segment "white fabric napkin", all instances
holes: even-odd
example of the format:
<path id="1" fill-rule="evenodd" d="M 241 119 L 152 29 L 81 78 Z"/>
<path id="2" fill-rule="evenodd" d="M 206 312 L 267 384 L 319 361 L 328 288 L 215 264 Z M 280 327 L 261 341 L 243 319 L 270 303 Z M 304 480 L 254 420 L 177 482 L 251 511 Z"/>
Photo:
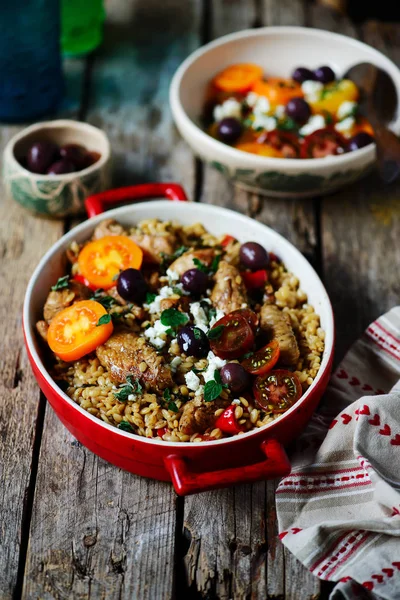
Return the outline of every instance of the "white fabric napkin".
<path id="1" fill-rule="evenodd" d="M 396 307 L 371 324 L 360 339 L 352 347 L 334 374 L 319 409 L 297 442 L 292 460 L 292 473 L 280 482 L 276 496 L 280 538 L 290 551 L 315 575 L 322 579 L 338 582 L 331 595 L 331 600 L 362 598 L 400 599 L 400 308 Z"/>

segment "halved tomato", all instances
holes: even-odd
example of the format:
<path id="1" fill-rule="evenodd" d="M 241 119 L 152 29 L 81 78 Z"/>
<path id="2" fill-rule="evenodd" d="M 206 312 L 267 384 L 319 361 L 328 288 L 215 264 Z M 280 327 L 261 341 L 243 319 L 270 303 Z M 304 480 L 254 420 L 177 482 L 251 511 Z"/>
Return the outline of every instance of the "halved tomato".
<path id="1" fill-rule="evenodd" d="M 256 94 L 267 97 L 271 104 L 276 105 L 286 105 L 293 97 L 303 97 L 303 92 L 299 83 L 291 79 L 287 79 L 274 77 L 270 77 L 266 79 L 254 83 L 253 90 Z"/>
<path id="2" fill-rule="evenodd" d="M 254 375 L 263 375 L 272 370 L 275 365 L 278 361 L 280 353 L 279 344 L 277 340 L 272 340 L 271 342 L 253 354 L 253 355 L 246 359 L 241 363 L 245 370 Z"/>
<path id="3" fill-rule="evenodd" d="M 344 153 L 347 143 L 346 139 L 332 127 L 328 127 L 323 129 L 318 130 L 311 134 L 305 137 L 301 150 L 301 158 L 322 158 L 331 155 L 336 155 Z"/>
<path id="4" fill-rule="evenodd" d="M 106 309 L 99 303 L 93 300 L 86 300 L 75 303 L 61 311 L 52 319 L 48 331 L 48 344 L 52 351 L 63 360 L 67 362 L 76 360 L 93 351 L 107 340 L 113 332 L 113 325 L 110 317 L 107 321 L 108 315 Z M 104 324 L 99 324 L 100 318 L 107 316 Z"/>
<path id="5" fill-rule="evenodd" d="M 89 283 L 97 288 L 107 289 L 115 285 L 115 278 L 121 270 L 129 268 L 140 269 L 143 258 L 143 253 L 141 248 L 127 236 L 117 236 L 107 236 L 91 242 L 84 246 L 78 257 L 78 263 L 82 276 L 87 279 Z"/>
<path id="6" fill-rule="evenodd" d="M 237 434 L 241 431 L 245 430 L 244 426 L 239 424 L 236 418 L 235 413 L 236 405 L 229 405 L 224 411 L 217 419 L 215 423 L 214 427 L 218 428 L 224 433 L 231 435 Z"/>
<path id="7" fill-rule="evenodd" d="M 210 339 L 210 346 L 212 351 L 221 358 L 226 359 L 234 359 L 240 357 L 251 349 L 254 343 L 254 334 L 252 329 L 245 317 L 240 314 L 230 313 L 215 323 L 211 331 L 219 326 L 224 326 L 220 336 L 214 339 Z"/>
<path id="8" fill-rule="evenodd" d="M 245 271 L 241 272 L 241 275 L 246 287 L 250 291 L 260 289 L 264 287 L 268 279 L 268 273 L 265 269 L 261 269 L 253 272 Z"/>
<path id="9" fill-rule="evenodd" d="M 217 89 L 229 92 L 241 92 L 243 93 L 250 90 L 255 83 L 257 81 L 261 79 L 263 75 L 263 69 L 256 64 L 248 63 L 231 65 L 217 74 L 213 80 L 213 84 Z"/>
<path id="10" fill-rule="evenodd" d="M 257 378 L 253 387 L 256 402 L 261 409 L 277 414 L 282 413 L 289 409 L 302 395 L 302 387 L 300 381 L 296 375 L 289 371 L 277 369 Z"/>
<path id="11" fill-rule="evenodd" d="M 299 158 L 301 148 L 299 138 L 293 133 L 286 131 L 276 129 L 272 131 L 261 133 L 257 141 L 271 146 L 277 150 L 283 158 Z"/>
<path id="12" fill-rule="evenodd" d="M 250 309 L 248 308 L 241 308 L 243 309 L 238 309 L 229 313 L 232 315 L 239 315 L 245 318 L 254 332 L 256 331 L 258 325 L 259 319 L 256 313 Z"/>

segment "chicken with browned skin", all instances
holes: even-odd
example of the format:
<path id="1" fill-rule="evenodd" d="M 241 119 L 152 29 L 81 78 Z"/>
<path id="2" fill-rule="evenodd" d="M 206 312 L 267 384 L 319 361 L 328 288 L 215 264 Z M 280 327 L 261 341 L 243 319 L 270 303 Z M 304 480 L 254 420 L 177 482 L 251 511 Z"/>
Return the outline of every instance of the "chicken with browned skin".
<path id="1" fill-rule="evenodd" d="M 136 334 L 126 330 L 121 330 L 113 333 L 107 341 L 96 349 L 96 354 L 102 366 L 108 370 L 113 381 L 117 383 L 122 383 L 126 381 L 127 376 L 131 376 L 136 379 L 140 380 L 147 390 L 158 392 L 162 391 L 166 388 L 174 385 L 170 368 L 165 362 L 164 357 L 158 354 L 152 346 L 146 342 L 144 338 L 140 337 Z"/>
<path id="2" fill-rule="evenodd" d="M 238 269 L 232 265 L 222 260 L 215 275 L 215 284 L 211 294 L 211 301 L 216 308 L 221 310 L 226 314 L 245 307 L 248 302 L 246 289 L 242 278 Z"/>
<path id="3" fill-rule="evenodd" d="M 211 249 L 200 249 L 198 250 L 191 250 L 183 254 L 172 263 L 169 268 L 172 272 L 177 273 L 180 277 L 188 270 L 196 267 L 195 262 L 194 264 L 193 259 L 197 259 L 201 261 L 205 266 L 210 267 L 212 262 L 215 255 L 215 250 Z"/>
<path id="4" fill-rule="evenodd" d="M 76 302 L 89 299 L 91 298 L 92 294 L 91 290 L 86 286 L 73 280 L 69 280 L 68 287 L 60 290 L 51 290 L 44 305 L 43 314 L 45 321 L 49 324 L 56 314 L 57 314 L 62 310 L 70 306 Z"/>
<path id="5" fill-rule="evenodd" d="M 139 233 L 133 233 L 129 236 L 143 251 L 143 258 L 144 262 L 147 262 L 161 264 L 163 255 L 171 255 L 175 251 L 177 243 L 177 239 L 175 234 L 169 232 L 156 235 L 147 234 L 138 232 Z"/>
<path id="6" fill-rule="evenodd" d="M 205 402 L 203 397 L 200 396 L 187 402 L 184 406 L 182 414 L 179 423 L 179 430 L 186 435 L 191 435 L 195 433 L 203 433 L 208 429 L 213 427 L 216 420 L 215 411 L 221 408 L 225 408 L 231 401 L 220 398 L 210 402 Z"/>
<path id="7" fill-rule="evenodd" d="M 113 219 L 109 218 L 102 221 L 96 227 L 93 233 L 92 239 L 95 240 L 100 239 L 106 236 L 127 235 L 126 231 L 121 224 Z"/>
<path id="8" fill-rule="evenodd" d="M 262 329 L 266 331 L 270 338 L 278 340 L 280 352 L 280 359 L 284 364 L 293 366 L 297 364 L 300 356 L 300 353 L 297 341 L 291 325 L 290 317 L 278 308 L 275 304 L 270 304 L 268 300 L 261 309 L 260 318 L 260 325 Z"/>
<path id="9" fill-rule="evenodd" d="M 48 323 L 43 320 L 41 320 L 36 323 L 36 327 L 37 331 L 41 337 L 46 343 L 47 341 L 47 335 L 49 327 Z"/>
<path id="10" fill-rule="evenodd" d="M 175 308 L 184 312 L 189 312 L 189 308 L 190 302 L 189 298 L 186 296 L 182 296 L 177 298 L 167 297 L 169 298 L 163 298 L 160 302 L 160 313 L 166 310 L 171 308 Z"/>

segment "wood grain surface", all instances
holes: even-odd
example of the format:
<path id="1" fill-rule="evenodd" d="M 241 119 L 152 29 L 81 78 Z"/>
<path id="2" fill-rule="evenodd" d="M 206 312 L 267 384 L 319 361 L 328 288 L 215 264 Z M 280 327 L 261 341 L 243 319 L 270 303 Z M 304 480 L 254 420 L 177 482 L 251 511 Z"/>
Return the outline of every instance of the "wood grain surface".
<path id="1" fill-rule="evenodd" d="M 0 270 L 3 294 L 0 309 L 3 338 L 0 371 L 0 600 L 25 598 L 30 600 L 143 599 L 257 599 L 308 600 L 327 597 L 329 591 L 286 551 L 278 539 L 275 505 L 275 482 L 264 482 L 178 499 L 170 485 L 133 476 L 111 466 L 86 450 L 65 430 L 37 388 L 23 348 L 21 332 L 21 308 L 27 280 L 44 251 L 75 223 L 35 219 L 7 199 L 2 189 L 0 204 Z M 77 116 L 103 128 L 109 136 L 114 154 L 114 185 L 156 180 L 174 180 L 182 183 L 193 200 L 225 206 L 248 215 L 276 229 L 300 248 L 322 276 L 334 305 L 338 333 L 337 360 L 370 321 L 396 303 L 400 293 L 398 240 L 400 233 L 399 185 L 384 191 L 375 175 L 334 195 L 310 200 L 268 199 L 236 189 L 219 174 L 196 160 L 173 126 L 168 105 L 168 87 L 171 76 L 181 61 L 200 44 L 236 30 L 263 25 L 302 25 L 324 28 L 362 39 L 400 62 L 399 32 L 395 25 L 371 23 L 355 28 L 345 16 L 318 3 L 292 0 L 108 0 L 104 45 L 91 57 L 66 62 L 67 96 L 61 114 Z M 0 127 L 0 150 L 19 127 Z"/>

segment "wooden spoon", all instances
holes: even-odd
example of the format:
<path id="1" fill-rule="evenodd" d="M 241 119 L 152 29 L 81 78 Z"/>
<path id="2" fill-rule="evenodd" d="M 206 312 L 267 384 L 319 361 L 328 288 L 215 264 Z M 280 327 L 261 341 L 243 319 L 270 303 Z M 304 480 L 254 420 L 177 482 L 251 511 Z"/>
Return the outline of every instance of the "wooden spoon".
<path id="1" fill-rule="evenodd" d="M 382 179 L 385 183 L 392 183 L 400 174 L 400 139 L 386 126 L 397 116 L 398 106 L 398 95 L 392 79 L 387 72 L 369 63 L 361 63 L 352 67 L 345 73 L 344 78 L 350 79 L 356 84 L 360 91 L 359 109 L 361 114 L 369 120 L 374 130 L 374 135 L 377 151 L 378 168 Z"/>

